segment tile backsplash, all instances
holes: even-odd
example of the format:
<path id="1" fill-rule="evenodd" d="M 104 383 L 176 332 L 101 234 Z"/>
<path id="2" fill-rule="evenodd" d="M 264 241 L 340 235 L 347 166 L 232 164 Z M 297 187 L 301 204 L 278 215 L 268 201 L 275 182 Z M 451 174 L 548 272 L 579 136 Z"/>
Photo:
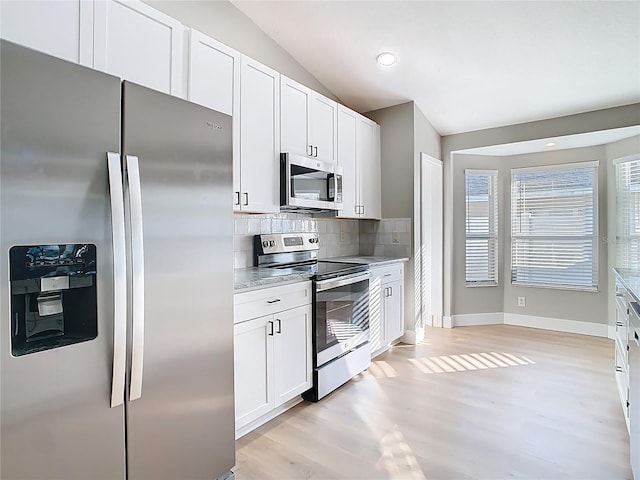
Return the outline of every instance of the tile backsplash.
<path id="1" fill-rule="evenodd" d="M 286 213 L 252 215 L 234 214 L 234 268 L 241 268 L 253 266 L 253 237 L 257 234 L 303 232 L 317 232 L 320 243 L 319 258 L 361 255 L 410 256 L 411 223 L 410 219 L 359 220 L 326 218 L 315 218 L 304 214 Z"/>

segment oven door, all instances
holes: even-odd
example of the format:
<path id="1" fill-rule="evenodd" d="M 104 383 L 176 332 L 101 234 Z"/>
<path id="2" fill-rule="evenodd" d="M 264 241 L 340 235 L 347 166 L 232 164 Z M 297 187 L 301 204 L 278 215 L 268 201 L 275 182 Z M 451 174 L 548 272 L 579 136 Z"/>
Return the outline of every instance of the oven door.
<path id="1" fill-rule="evenodd" d="M 368 341 L 369 337 L 369 285 L 370 271 L 346 276 L 315 282 L 315 324 L 316 368 Z"/>
<path id="2" fill-rule="evenodd" d="M 339 210 L 343 208 L 342 195 L 342 168 L 333 164 L 284 152 L 281 156 L 281 205 L 293 209 L 306 209 Z"/>

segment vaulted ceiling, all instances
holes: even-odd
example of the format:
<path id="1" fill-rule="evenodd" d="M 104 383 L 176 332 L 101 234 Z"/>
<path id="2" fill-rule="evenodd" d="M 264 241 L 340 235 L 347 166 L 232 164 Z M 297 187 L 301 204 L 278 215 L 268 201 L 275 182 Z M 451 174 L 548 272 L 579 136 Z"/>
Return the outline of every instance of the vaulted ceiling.
<path id="1" fill-rule="evenodd" d="M 543 119 L 640 102 L 640 1 L 357 1 L 256 1 L 234 0 L 234 4 L 349 107 L 364 112 L 413 100 L 442 135 Z M 397 54 L 397 63 L 390 68 L 376 64 L 376 56 L 385 50 Z"/>

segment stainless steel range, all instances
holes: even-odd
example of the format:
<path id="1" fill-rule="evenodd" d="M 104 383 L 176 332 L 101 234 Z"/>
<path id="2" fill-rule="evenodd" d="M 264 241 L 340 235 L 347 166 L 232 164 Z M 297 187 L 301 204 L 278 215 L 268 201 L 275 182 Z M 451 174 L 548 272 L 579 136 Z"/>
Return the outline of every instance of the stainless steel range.
<path id="1" fill-rule="evenodd" d="M 318 260 L 319 240 L 316 233 L 292 233 L 288 234 L 255 235 L 254 240 L 255 265 L 261 267 L 287 269 L 293 272 L 310 272 L 313 283 L 313 315 L 314 383 L 313 388 L 303 394 L 304 398 L 311 401 L 317 401 L 330 393 L 367 368 L 370 362 L 369 329 L 369 283 L 370 273 L 366 265 Z"/>

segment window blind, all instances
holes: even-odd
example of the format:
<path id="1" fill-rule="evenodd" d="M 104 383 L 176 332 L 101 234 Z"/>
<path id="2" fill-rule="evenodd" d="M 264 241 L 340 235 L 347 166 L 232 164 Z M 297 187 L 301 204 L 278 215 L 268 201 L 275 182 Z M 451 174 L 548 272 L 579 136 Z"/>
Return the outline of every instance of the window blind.
<path id="1" fill-rule="evenodd" d="M 465 248 L 465 272 L 467 286 L 493 286 L 498 285 L 498 172 L 493 170 L 465 170 L 466 239 Z"/>
<path id="2" fill-rule="evenodd" d="M 511 218 L 512 254 L 511 280 L 513 284 L 575 289 L 596 291 L 598 286 L 597 162 L 583 162 L 583 163 L 521 169 L 512 169 L 511 196 Z"/>
<path id="3" fill-rule="evenodd" d="M 623 268 L 636 269 L 640 267 L 640 156 L 636 155 L 615 160 L 616 170 L 616 266 Z"/>

